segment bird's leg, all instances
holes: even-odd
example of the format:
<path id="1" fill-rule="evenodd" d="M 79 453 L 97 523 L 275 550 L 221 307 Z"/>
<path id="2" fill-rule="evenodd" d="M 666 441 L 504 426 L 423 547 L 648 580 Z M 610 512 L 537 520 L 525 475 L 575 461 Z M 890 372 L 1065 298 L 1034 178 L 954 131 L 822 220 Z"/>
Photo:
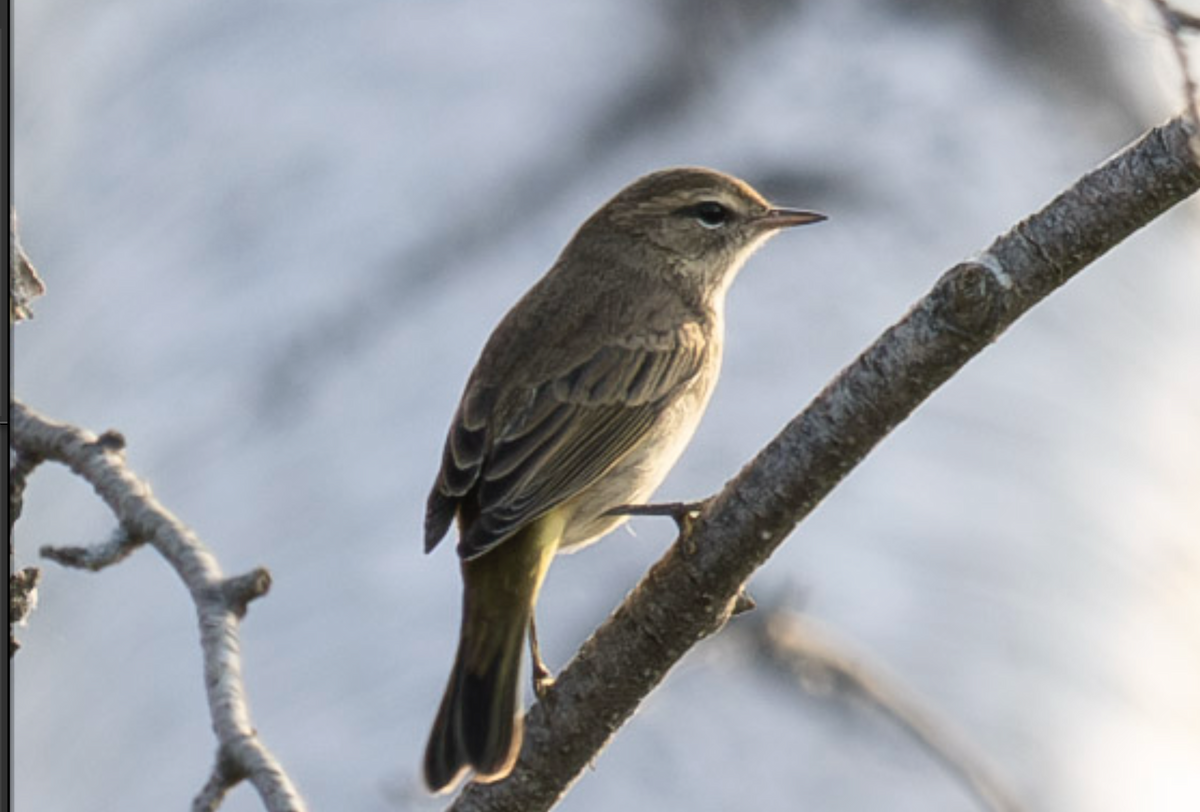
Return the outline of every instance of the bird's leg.
<path id="1" fill-rule="evenodd" d="M 607 511 L 607 515 L 652 516 L 670 516 L 677 526 L 681 538 L 688 542 L 695 522 L 707 505 L 708 500 L 690 502 L 674 502 L 639 505 L 624 505 L 613 508 Z M 687 552 L 694 552 L 694 547 L 689 547 Z"/>
<path id="2" fill-rule="evenodd" d="M 555 681 L 553 674 L 541 657 L 536 630 L 536 617 L 531 613 L 529 624 L 529 643 L 531 658 L 533 687 L 538 700 L 543 700 Z"/>
<path id="3" fill-rule="evenodd" d="M 607 510 L 605 515 L 654 516 L 669 516 L 674 520 L 681 532 L 689 530 L 692 523 L 700 514 L 706 505 L 708 500 L 703 500 L 692 502 L 674 502 L 637 505 L 622 505 Z"/>

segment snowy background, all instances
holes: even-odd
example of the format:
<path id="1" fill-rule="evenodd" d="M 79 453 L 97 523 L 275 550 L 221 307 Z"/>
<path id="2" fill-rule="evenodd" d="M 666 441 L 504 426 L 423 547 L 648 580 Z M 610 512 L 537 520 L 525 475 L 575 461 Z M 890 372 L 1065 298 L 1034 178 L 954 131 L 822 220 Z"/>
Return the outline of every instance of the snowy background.
<path id="1" fill-rule="evenodd" d="M 434 810 L 445 802 L 423 796 L 416 768 L 454 650 L 460 589 L 451 553 L 421 554 L 421 515 L 447 424 L 470 366 L 499 315 L 545 270 L 580 221 L 628 180 L 663 165 L 704 164 L 742 175 L 779 203 L 826 211 L 831 222 L 780 237 L 754 258 L 730 294 L 725 371 L 705 423 L 659 496 L 690 499 L 714 492 L 838 370 L 949 268 L 1179 106 L 1177 77 L 1149 21 L 1097 2 L 612 0 L 604 3 L 338 0 L 43 0 L 13 3 L 13 173 L 24 244 L 50 289 L 15 335 L 14 393 L 50 417 L 126 434 L 131 464 L 235 573 L 265 564 L 275 585 L 242 626 L 253 718 L 315 810 Z M 752 583 L 757 598 L 803 594 L 805 608 L 906 680 L 997 766 L 1032 811 L 1200 809 L 1200 217 L 1194 201 L 1153 223 L 1038 308 L 923 406 L 818 509 Z M 205 780 L 213 756 L 191 605 L 165 563 L 146 550 L 99 576 L 46 567 L 40 602 L 13 666 L 13 800 L 15 810 L 182 810 Z M 685 659 L 565 799 L 562 810 L 975 810 L 973 800 L 926 754 L 865 705 L 803 697 L 749 654 L 736 623 Z M 670 523 L 645 520 L 553 568 L 540 608 L 543 653 L 560 666 L 671 541 Z M 35 563 L 37 546 L 103 540 L 112 521 L 85 486 L 47 465 L 34 475 L 18 532 L 17 565 Z M 225 808 L 259 810 L 258 798 L 243 786 Z"/>

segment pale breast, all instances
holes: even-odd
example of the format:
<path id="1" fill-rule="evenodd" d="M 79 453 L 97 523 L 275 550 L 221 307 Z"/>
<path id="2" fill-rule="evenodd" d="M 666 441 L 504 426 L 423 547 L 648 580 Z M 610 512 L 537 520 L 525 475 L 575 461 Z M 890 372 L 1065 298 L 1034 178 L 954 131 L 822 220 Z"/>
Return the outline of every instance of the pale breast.
<path id="1" fill-rule="evenodd" d="M 643 504 L 666 477 L 692 438 L 706 408 L 717 379 L 720 365 L 719 349 L 706 360 L 705 366 L 688 387 L 684 388 L 662 412 L 644 440 L 593 485 L 573 498 L 564 506 L 572 511 L 559 551 L 571 548 L 578 549 L 597 539 L 626 521 L 628 517 L 606 515 L 610 509 L 624 505 Z"/>

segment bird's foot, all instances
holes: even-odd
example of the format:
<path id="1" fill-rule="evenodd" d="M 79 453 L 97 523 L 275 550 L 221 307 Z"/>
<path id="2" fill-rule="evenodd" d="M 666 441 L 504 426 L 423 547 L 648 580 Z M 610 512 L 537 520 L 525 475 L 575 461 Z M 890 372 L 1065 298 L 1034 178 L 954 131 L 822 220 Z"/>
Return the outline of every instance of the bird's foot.
<path id="1" fill-rule="evenodd" d="M 531 673 L 534 692 L 539 701 L 545 700 L 555 682 L 554 674 L 541 657 L 535 618 L 531 616 L 529 624 L 529 646 L 531 658 Z"/>
<path id="2" fill-rule="evenodd" d="M 548 667 L 544 663 L 538 662 L 534 662 L 532 668 L 532 673 L 533 689 L 539 701 L 544 701 L 555 683 L 555 677 Z"/>

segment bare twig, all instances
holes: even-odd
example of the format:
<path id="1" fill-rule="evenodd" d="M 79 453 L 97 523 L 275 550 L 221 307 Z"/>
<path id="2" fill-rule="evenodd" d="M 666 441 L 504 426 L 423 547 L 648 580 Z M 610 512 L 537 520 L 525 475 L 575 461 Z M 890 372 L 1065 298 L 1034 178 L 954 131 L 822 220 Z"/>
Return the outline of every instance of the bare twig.
<path id="1" fill-rule="evenodd" d="M 272 583 L 270 573 L 265 568 L 259 567 L 246 574 L 225 579 L 221 584 L 224 601 L 239 619 L 245 616 L 250 602 L 267 594 Z"/>
<path id="2" fill-rule="evenodd" d="M 9 472 L 9 541 L 10 563 L 9 602 L 10 660 L 21 646 L 14 633 L 14 627 L 25 623 L 37 602 L 37 587 L 40 580 L 40 570 L 35 567 L 27 567 L 12 573 L 14 557 L 13 529 L 23 509 L 23 499 L 28 477 L 42 461 L 40 457 L 30 454 L 14 453 Z"/>
<path id="3" fill-rule="evenodd" d="M 1193 153 L 1200 158 L 1200 91 L 1192 74 L 1187 46 L 1183 39 L 1184 32 L 1200 33 L 1200 18 L 1178 9 L 1166 0 L 1150 0 L 1158 12 L 1170 38 L 1175 57 L 1180 69 L 1186 108 L 1194 129 L 1191 140 Z"/>
<path id="4" fill-rule="evenodd" d="M 880 666 L 852 648 L 836 634 L 811 618 L 795 612 L 778 609 L 761 613 L 750 622 L 738 626 L 754 635 L 757 651 L 794 678 L 797 684 L 809 692 L 811 683 L 830 685 L 840 694 L 860 695 L 895 720 L 929 753 L 947 768 L 980 803 L 982 807 L 993 812 L 1019 812 L 1022 808 L 990 766 L 930 708 Z"/>
<path id="5" fill-rule="evenodd" d="M 9 492 L 9 541 L 10 563 L 9 602 L 10 660 L 20 647 L 14 633 L 14 626 L 24 624 L 37 602 L 37 588 L 41 571 L 34 567 L 27 567 L 16 572 L 12 571 L 14 556 L 12 536 L 13 528 L 22 511 L 24 490 L 28 477 L 42 460 L 34 455 L 17 453 L 10 463 Z M 18 222 L 15 208 L 10 207 L 10 325 L 33 317 L 30 302 L 45 292 L 44 285 L 21 245 L 18 233 Z"/>
<path id="6" fill-rule="evenodd" d="M 26 567 L 10 574 L 9 589 L 10 660 L 20 647 L 13 631 L 14 626 L 23 624 L 37 603 L 37 589 L 41 576 L 41 571 L 35 567 Z"/>
<path id="7" fill-rule="evenodd" d="M 11 445 L 20 458 L 51 460 L 64 464 L 89 483 L 117 517 L 121 527 L 109 542 L 90 549 L 49 548 L 43 553 L 62 564 L 97 569 L 123 559 L 140 543 L 149 544 L 165 557 L 184 583 L 195 604 L 200 630 L 208 704 L 219 751 L 209 781 L 194 801 L 194 810 L 215 810 L 227 792 L 243 779 L 250 781 L 271 812 L 302 812 L 307 806 L 278 762 L 258 736 L 252 723 L 244 692 L 239 646 L 238 623 L 250 599 L 265 594 L 271 580 L 262 568 L 240 577 L 225 578 L 214 556 L 192 532 L 154 498 L 148 485 L 130 471 L 121 453 L 125 440 L 112 431 L 98 437 L 81 429 L 45 419 L 18 401 L 11 402 Z"/>
<path id="8" fill-rule="evenodd" d="M 22 512 L 24 491 L 29 477 L 32 473 L 44 460 L 36 455 L 28 453 L 15 452 L 10 468 L 9 481 L 9 519 L 10 553 L 11 555 L 11 540 L 13 529 Z"/>
<path id="9" fill-rule="evenodd" d="M 40 555 L 65 567 L 88 570 L 96 572 L 122 561 L 145 543 L 145 539 L 136 539 L 131 537 L 123 526 L 118 526 L 107 541 L 87 546 L 66 546 L 62 547 L 47 545 L 40 548 Z"/>
<path id="10" fill-rule="evenodd" d="M 535 704 L 526 717 L 524 746 L 512 775 L 497 784 L 468 784 L 451 809 L 529 812 L 551 808 L 679 658 L 699 640 L 722 627 L 742 586 L 805 517 L 893 428 L 1024 313 L 1127 236 L 1200 189 L 1200 168 L 1187 145 L 1192 127 L 1182 116 L 1150 132 L 997 240 L 976 259 L 951 268 L 912 310 L 835 378 L 821 394 L 709 502 L 688 536 L 672 547 L 562 671 L 547 698 Z"/>
<path id="11" fill-rule="evenodd" d="M 1200 17 L 1176 8 L 1164 0 L 1151 0 L 1159 9 L 1169 29 L 1174 32 L 1180 32 L 1188 30 L 1195 32 L 1200 32 Z"/>
<path id="12" fill-rule="evenodd" d="M 33 317 L 29 306 L 32 300 L 45 292 L 44 284 L 26 255 L 19 240 L 16 210 L 10 207 L 10 324 Z"/>

